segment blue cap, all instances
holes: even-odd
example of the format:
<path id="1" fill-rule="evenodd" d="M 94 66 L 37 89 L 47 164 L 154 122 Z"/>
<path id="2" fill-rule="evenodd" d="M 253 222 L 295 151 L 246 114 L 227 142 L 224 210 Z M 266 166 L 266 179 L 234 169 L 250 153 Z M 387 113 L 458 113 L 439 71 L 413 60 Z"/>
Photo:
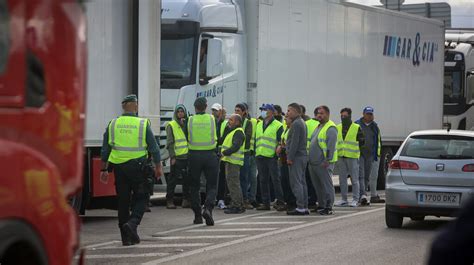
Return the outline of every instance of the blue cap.
<path id="1" fill-rule="evenodd" d="M 372 113 L 374 113 L 374 109 L 372 107 L 368 106 L 366 106 L 363 110 L 364 115 L 366 113 L 374 114 Z"/>
<path id="2" fill-rule="evenodd" d="M 262 106 L 258 109 L 263 110 L 270 110 L 274 112 L 275 112 L 275 108 L 274 108 L 273 104 L 262 104 Z"/>

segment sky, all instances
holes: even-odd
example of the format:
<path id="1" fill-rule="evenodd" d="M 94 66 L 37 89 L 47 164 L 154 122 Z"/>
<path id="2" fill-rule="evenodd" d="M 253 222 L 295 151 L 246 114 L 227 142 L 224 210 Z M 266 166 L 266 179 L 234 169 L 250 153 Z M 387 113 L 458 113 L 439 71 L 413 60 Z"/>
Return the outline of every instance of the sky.
<path id="1" fill-rule="evenodd" d="M 432 3 L 447 2 L 451 7 L 451 27 L 456 28 L 474 28 L 474 0 L 405 0 L 403 4 L 416 4 L 429 2 Z M 348 0 L 349 2 L 353 2 L 366 5 L 381 5 L 380 0 Z"/>

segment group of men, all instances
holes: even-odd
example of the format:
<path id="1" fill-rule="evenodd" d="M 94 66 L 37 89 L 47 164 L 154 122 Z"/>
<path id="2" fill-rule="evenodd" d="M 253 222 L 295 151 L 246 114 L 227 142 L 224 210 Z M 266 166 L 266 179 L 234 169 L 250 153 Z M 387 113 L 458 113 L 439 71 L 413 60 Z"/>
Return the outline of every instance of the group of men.
<path id="1" fill-rule="evenodd" d="M 211 113 L 207 113 L 207 100 L 201 96 L 194 101 L 195 114 L 190 117 L 184 105 L 176 105 L 173 120 L 166 125 L 167 147 L 170 157 L 171 171 L 167 179 L 167 208 L 174 209 L 174 192 L 178 179 L 183 178 L 183 207 L 190 207 L 194 213 L 193 224 L 203 224 L 203 218 L 208 226 L 214 225 L 213 210 L 216 203 L 227 214 L 242 214 L 246 209 L 271 210 L 271 203 L 277 211 L 285 211 L 289 215 L 308 215 L 310 210 L 323 215 L 333 214 L 332 206 L 356 206 L 384 202 L 376 193 L 377 175 L 370 171 L 377 170 L 380 157 L 381 141 L 380 131 L 373 119 L 373 107 L 364 108 L 362 118 L 355 122 L 351 120 L 352 111 L 348 107 L 341 110 L 341 124 L 337 125 L 330 119 L 330 109 L 326 106 L 319 106 L 314 111 L 314 118 L 306 117 L 304 106 L 296 103 L 289 104 L 284 120 L 280 105 L 262 104 L 259 119 L 250 117 L 246 103 L 237 104 L 228 119 L 224 108 L 218 104 L 211 106 Z M 124 246 L 141 242 L 137 230 L 149 199 L 149 193 L 145 190 L 146 180 L 143 166 L 149 156 L 154 160 L 156 177 L 162 176 L 159 150 L 148 120 L 137 117 L 138 101 L 136 95 L 128 95 L 122 102 L 124 114 L 110 122 L 104 135 L 101 180 L 107 183 L 108 173 L 113 167 L 119 204 L 118 211 L 120 229 Z M 335 193 L 331 177 L 336 163 L 338 163 L 342 200 L 334 203 Z M 202 174 L 205 178 L 206 197 L 203 206 L 200 195 Z M 350 203 L 347 198 L 348 188 L 347 177 L 352 179 L 353 199 Z M 370 201 L 366 195 L 366 188 L 369 184 L 371 193 Z M 227 192 L 230 196 L 230 202 L 226 207 L 225 200 Z"/>
<path id="2" fill-rule="evenodd" d="M 333 214 L 333 205 L 356 207 L 385 201 L 376 194 L 378 163 L 380 159 L 381 137 L 379 128 L 373 119 L 373 107 L 364 108 L 363 117 L 355 122 L 352 121 L 352 110 L 349 107 L 341 110 L 341 123 L 337 125 L 330 118 L 330 108 L 321 105 L 314 110 L 314 119 L 305 115 L 305 107 L 296 103 L 290 104 L 284 119 L 280 105 L 264 104 L 260 107 L 260 116 L 257 118 L 250 117 L 246 103 L 235 104 L 234 113 L 226 119 L 226 110 L 217 102 L 211 106 L 211 114 L 204 113 L 207 106 L 205 98 L 199 98 L 195 101 L 196 115 L 207 115 L 207 126 L 190 124 L 193 118 L 187 119 L 184 106 L 178 105 L 175 110 L 175 120 L 167 126 L 168 146 L 172 166 L 169 183 L 174 183 L 176 178 L 183 177 L 184 203 L 189 197 L 187 190 L 193 190 L 196 195 L 199 188 L 201 171 L 206 177 L 206 201 L 203 212 L 199 212 L 199 197 L 190 200 L 197 203 L 192 207 L 195 214 L 195 223 L 200 223 L 202 215 L 209 226 L 212 222 L 212 211 L 215 200 L 218 207 L 228 214 L 244 213 L 246 209 L 270 210 L 272 205 L 278 211 L 287 211 L 288 215 L 307 215 L 311 207 L 313 211 L 323 215 Z M 178 149 L 183 148 L 187 139 L 190 150 L 186 149 L 186 155 L 196 153 L 191 146 L 191 138 L 197 136 L 204 141 L 204 134 L 208 137 L 206 141 L 213 144 L 206 147 L 209 154 L 215 154 L 216 158 L 199 154 L 201 161 L 190 161 L 182 165 L 188 165 L 188 170 L 177 170 L 174 166 L 179 157 Z M 338 166 L 342 200 L 336 202 L 332 177 L 337 162 Z M 167 208 L 174 209 L 173 186 L 169 185 Z M 348 177 L 351 178 L 353 199 L 348 201 Z M 205 162 L 213 169 L 203 170 L 198 167 Z M 177 145 L 177 136 L 183 142 L 183 147 Z M 230 195 L 230 203 L 226 205 L 226 194 Z M 370 199 L 365 188 L 370 187 Z"/>

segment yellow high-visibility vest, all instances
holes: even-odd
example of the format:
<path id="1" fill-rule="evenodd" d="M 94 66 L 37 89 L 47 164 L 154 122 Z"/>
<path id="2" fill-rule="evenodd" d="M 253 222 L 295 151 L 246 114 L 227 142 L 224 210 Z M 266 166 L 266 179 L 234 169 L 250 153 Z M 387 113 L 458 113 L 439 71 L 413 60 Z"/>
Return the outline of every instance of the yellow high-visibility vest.
<path id="1" fill-rule="evenodd" d="M 109 156 L 108 161 L 115 164 L 121 164 L 133 159 L 143 157 L 147 155 L 146 130 L 149 125 L 149 120 L 133 116 L 121 116 L 111 121 L 108 128 L 108 143 L 111 147 L 111 152 Z"/>
<path id="2" fill-rule="evenodd" d="M 188 153 L 188 144 L 184 133 L 181 127 L 178 123 L 177 121 L 173 120 L 169 122 L 167 126 L 171 127 L 174 139 L 174 151 L 176 156 L 179 156 L 184 155 Z"/>
<path id="3" fill-rule="evenodd" d="M 244 140 L 238 151 L 228 156 L 223 156 L 221 160 L 232 164 L 243 166 L 244 162 L 244 153 L 245 137 Z M 241 131 L 245 136 L 244 130 L 240 127 L 236 128 L 229 133 L 227 135 L 223 143 L 222 148 L 222 152 L 228 149 L 232 146 L 232 142 L 234 134 L 238 131 Z"/>
<path id="4" fill-rule="evenodd" d="M 315 130 L 318 126 L 320 124 L 319 121 L 318 121 L 314 119 L 310 119 L 310 120 L 305 121 L 307 128 L 307 150 L 309 150 L 310 145 L 311 141 L 311 137 Z"/>
<path id="5" fill-rule="evenodd" d="M 212 150 L 216 148 L 217 142 L 216 124 L 213 116 L 205 113 L 206 114 L 200 114 L 194 115 L 189 118 L 188 125 L 188 146 L 189 150 Z"/>
<path id="6" fill-rule="evenodd" d="M 263 127 L 264 121 L 257 124 L 256 139 L 256 156 L 261 156 L 271 158 L 275 156 L 276 152 L 276 148 L 278 144 L 277 139 L 277 133 L 282 125 L 279 121 L 273 120 L 263 132 Z"/>
<path id="7" fill-rule="evenodd" d="M 327 150 L 328 152 L 327 143 L 327 130 L 331 127 L 336 127 L 336 125 L 333 121 L 329 120 L 323 127 L 320 131 L 317 136 L 318 143 L 323 152 L 324 155 L 327 159 Z M 328 161 L 332 163 L 337 162 L 338 158 L 337 149 L 337 141 L 336 143 L 336 148 L 335 148 L 333 157 L 331 161 Z"/>
<path id="8" fill-rule="evenodd" d="M 256 135 L 257 121 L 258 123 L 257 119 L 253 118 L 250 119 L 250 120 L 252 124 L 252 136 L 250 142 L 250 150 L 255 150 L 255 143 Z"/>
<path id="9" fill-rule="evenodd" d="M 359 142 L 357 139 L 357 134 L 359 130 L 360 126 L 356 123 L 352 123 L 344 139 L 342 133 L 342 124 L 337 125 L 338 133 L 338 139 L 337 143 L 338 151 L 338 156 L 340 157 L 353 158 L 358 159 L 360 156 L 360 151 Z"/>

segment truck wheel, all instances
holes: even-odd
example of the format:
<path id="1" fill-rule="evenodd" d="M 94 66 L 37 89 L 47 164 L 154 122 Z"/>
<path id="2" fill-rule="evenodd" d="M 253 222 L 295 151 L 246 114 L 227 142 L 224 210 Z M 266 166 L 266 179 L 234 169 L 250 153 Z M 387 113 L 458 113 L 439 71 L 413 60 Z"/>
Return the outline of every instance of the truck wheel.
<path id="1" fill-rule="evenodd" d="M 385 211 L 385 218 L 386 224 L 388 228 L 401 228 L 403 224 L 403 217 L 401 214 L 394 212 L 391 211 L 386 208 Z"/>
<path id="2" fill-rule="evenodd" d="M 377 190 L 385 190 L 386 179 L 386 175 L 388 171 L 389 163 L 393 156 L 393 152 L 391 148 L 389 147 L 383 147 L 381 153 L 381 160 L 379 164 L 378 178 L 377 181 Z"/>

